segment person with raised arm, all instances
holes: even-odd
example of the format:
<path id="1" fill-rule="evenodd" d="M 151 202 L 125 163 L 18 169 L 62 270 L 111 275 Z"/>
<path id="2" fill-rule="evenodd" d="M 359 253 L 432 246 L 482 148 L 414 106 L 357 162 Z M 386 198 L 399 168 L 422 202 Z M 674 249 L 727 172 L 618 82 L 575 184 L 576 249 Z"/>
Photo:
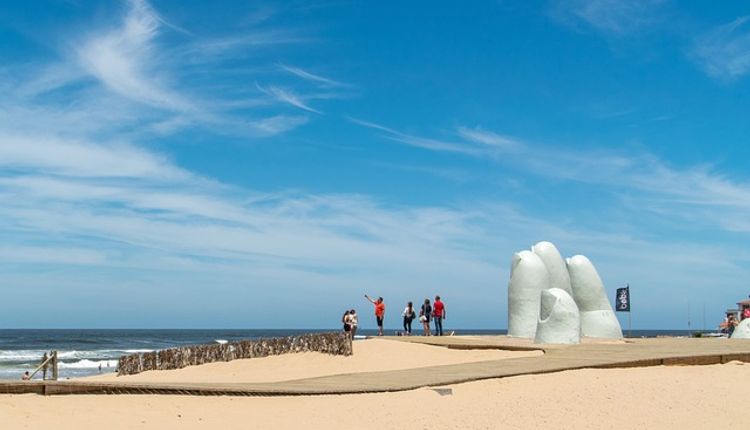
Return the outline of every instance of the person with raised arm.
<path id="1" fill-rule="evenodd" d="M 376 300 L 372 299 L 369 295 L 365 294 L 365 298 L 373 304 L 378 328 L 378 336 L 383 336 L 383 325 L 385 310 L 385 305 L 382 297 L 380 297 Z"/>

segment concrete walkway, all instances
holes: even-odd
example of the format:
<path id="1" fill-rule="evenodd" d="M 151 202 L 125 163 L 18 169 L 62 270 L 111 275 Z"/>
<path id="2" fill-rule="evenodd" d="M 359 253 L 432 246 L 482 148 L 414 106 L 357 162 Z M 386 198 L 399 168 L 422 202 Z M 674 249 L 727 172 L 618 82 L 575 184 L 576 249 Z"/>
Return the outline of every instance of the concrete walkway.
<path id="1" fill-rule="evenodd" d="M 168 384 L 113 382 L 107 383 L 83 381 L 22 381 L 0 382 L 0 393 L 77 394 L 165 394 L 263 396 L 344 394 L 401 391 L 430 386 L 441 386 L 478 380 L 588 368 L 606 368 L 669 365 L 699 365 L 724 363 L 735 360 L 750 362 L 750 340 L 669 338 L 630 340 L 618 343 L 588 343 L 572 346 L 540 346 L 545 352 L 544 356 L 519 358 L 391 371 L 345 374 L 281 382 L 263 383 L 212 384 L 208 383 Z M 541 348 L 527 342 L 500 336 L 492 337 L 455 337 L 429 337 L 390 338 L 399 341 L 425 343 L 459 349 L 486 348 L 502 349 Z"/>

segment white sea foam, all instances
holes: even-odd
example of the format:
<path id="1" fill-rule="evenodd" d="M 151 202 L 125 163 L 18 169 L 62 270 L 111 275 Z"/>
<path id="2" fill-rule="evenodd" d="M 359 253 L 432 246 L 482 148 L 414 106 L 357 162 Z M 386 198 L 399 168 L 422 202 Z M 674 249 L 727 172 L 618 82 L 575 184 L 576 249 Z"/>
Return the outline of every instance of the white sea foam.
<path id="1" fill-rule="evenodd" d="M 29 350 L 13 350 L 9 351 L 0 351 L 0 362 L 17 362 L 36 361 L 40 361 L 45 351 Z"/>
<path id="2" fill-rule="evenodd" d="M 89 360 L 98 361 L 118 358 L 123 355 L 148 352 L 152 352 L 152 349 L 129 349 L 127 350 L 88 350 L 80 351 L 76 350 L 70 351 L 58 351 L 58 360 Z M 0 350 L 0 364 L 5 363 L 16 363 L 39 364 L 42 358 L 45 353 L 49 354 L 50 351 L 44 350 Z"/>
<path id="3" fill-rule="evenodd" d="M 65 369 L 93 369 L 97 368 L 101 365 L 102 368 L 106 368 L 109 367 L 113 368 L 117 366 L 118 362 L 117 360 L 92 360 L 84 359 L 78 361 L 69 363 L 61 362 L 59 363 L 59 367 Z"/>

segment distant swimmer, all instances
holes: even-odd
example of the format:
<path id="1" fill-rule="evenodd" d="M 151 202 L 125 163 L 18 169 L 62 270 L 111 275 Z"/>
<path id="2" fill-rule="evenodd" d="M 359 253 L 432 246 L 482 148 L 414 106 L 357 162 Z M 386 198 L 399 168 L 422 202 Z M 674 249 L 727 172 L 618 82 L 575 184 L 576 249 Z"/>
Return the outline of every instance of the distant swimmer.
<path id="1" fill-rule="evenodd" d="M 383 336 L 383 326 L 385 310 L 385 305 L 382 297 L 380 297 L 376 300 L 372 299 L 369 295 L 365 294 L 365 298 L 372 303 L 373 303 L 375 312 L 376 320 L 378 328 L 378 336 Z"/>

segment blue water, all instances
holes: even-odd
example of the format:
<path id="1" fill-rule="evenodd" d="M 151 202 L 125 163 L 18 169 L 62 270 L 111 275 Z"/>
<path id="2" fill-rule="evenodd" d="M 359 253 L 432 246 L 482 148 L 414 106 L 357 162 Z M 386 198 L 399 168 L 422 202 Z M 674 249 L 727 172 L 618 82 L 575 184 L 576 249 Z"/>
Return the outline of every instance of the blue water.
<path id="1" fill-rule="evenodd" d="M 336 330 L 260 330 L 256 329 L 198 330 L 175 329 L 171 330 L 142 330 L 96 329 L 86 330 L 64 329 L 1 329 L 0 334 L 0 379 L 19 379 L 24 371 L 33 371 L 39 364 L 44 353 L 53 350 L 58 350 L 60 378 L 71 378 L 115 371 L 117 360 L 121 355 L 158 350 L 183 345 L 214 343 L 218 340 L 235 340 L 290 336 L 307 333 Z M 632 337 L 684 336 L 688 334 L 685 330 L 633 330 Z M 505 330 L 467 330 L 456 330 L 456 334 L 476 334 L 481 335 L 506 334 Z M 372 330 L 360 330 L 357 334 L 370 335 L 377 334 Z"/>

